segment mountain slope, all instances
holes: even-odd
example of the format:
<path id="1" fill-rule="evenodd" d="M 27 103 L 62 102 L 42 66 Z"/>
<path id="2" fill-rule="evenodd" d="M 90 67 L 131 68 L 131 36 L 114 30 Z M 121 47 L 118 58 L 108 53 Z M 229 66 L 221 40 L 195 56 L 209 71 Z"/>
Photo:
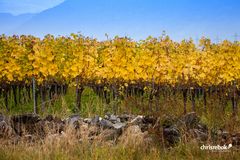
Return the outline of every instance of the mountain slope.
<path id="1" fill-rule="evenodd" d="M 12 32 L 18 34 L 32 34 L 38 36 L 42 36 L 47 34 L 64 35 L 72 33 L 80 32 L 85 35 L 103 39 L 105 34 L 108 33 L 111 37 L 117 35 L 123 36 L 127 35 L 137 39 L 146 37 L 149 35 L 157 36 L 161 35 L 162 31 L 166 30 L 168 35 L 169 34 L 180 39 L 190 36 L 201 36 L 206 35 L 215 36 L 225 30 L 225 34 L 231 34 L 236 28 L 240 28 L 240 23 L 237 18 L 230 15 L 240 15 L 240 10 L 233 10 L 231 1 L 222 8 L 218 7 L 223 5 L 221 1 L 216 0 L 210 5 L 205 5 L 209 2 L 205 0 L 193 2 L 192 0 L 182 0 L 180 4 L 178 0 L 162 0 L 160 4 L 158 0 L 148 0 L 148 3 L 144 0 L 67 0 L 65 2 L 53 8 L 44 11 L 34 16 Z"/>
<path id="2" fill-rule="evenodd" d="M 139 27 L 135 25 L 135 22 L 141 22 L 142 27 L 146 23 L 145 19 L 151 19 L 150 14 L 143 14 L 142 10 L 147 9 L 136 0 L 132 0 L 128 1 L 127 0 L 117 1 L 111 1 L 81 0 L 69 0 L 54 8 L 45 11 L 39 14 L 20 28 L 19 29 L 20 32 L 29 32 L 33 34 L 39 33 L 44 34 L 50 33 L 57 34 L 68 34 L 72 32 L 81 32 L 85 34 L 97 36 L 102 36 L 106 33 L 110 31 L 114 34 L 122 33 L 123 34 L 127 33 L 130 28 L 130 31 L 139 30 Z M 128 3 L 134 4 L 134 8 L 128 6 L 133 6 L 131 5 Z"/>

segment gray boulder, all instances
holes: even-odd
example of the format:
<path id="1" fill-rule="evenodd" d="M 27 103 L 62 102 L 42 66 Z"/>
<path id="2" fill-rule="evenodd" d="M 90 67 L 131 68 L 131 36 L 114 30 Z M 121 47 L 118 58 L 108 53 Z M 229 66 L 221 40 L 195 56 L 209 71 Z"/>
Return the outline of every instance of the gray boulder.
<path id="1" fill-rule="evenodd" d="M 117 123 L 113 124 L 113 128 L 117 130 L 119 130 L 126 126 L 126 124 L 124 123 L 118 122 L 120 123 Z"/>
<path id="2" fill-rule="evenodd" d="M 99 123 L 101 128 L 102 127 L 104 129 L 110 128 L 108 129 L 113 128 L 113 123 L 111 121 L 104 119 L 102 119 Z"/>
<path id="3" fill-rule="evenodd" d="M 111 123 L 121 122 L 120 118 L 118 118 L 118 117 L 114 115 L 110 115 L 109 120 L 109 121 L 113 122 Z"/>
<path id="4" fill-rule="evenodd" d="M 97 115 L 97 117 L 96 115 L 93 119 L 92 117 L 90 124 L 93 125 L 97 125 L 100 121 L 102 118 Z"/>
<path id="5" fill-rule="evenodd" d="M 76 129 L 79 129 L 80 127 L 80 123 L 79 122 L 81 119 L 80 115 L 76 114 L 77 115 L 72 115 L 68 118 L 66 120 L 68 125 Z"/>
<path id="6" fill-rule="evenodd" d="M 172 127 L 168 127 L 163 129 L 163 134 L 165 141 L 166 139 L 169 145 L 173 145 L 177 144 L 180 140 L 181 139 L 181 135 L 179 129 L 175 126 L 170 126 Z"/>

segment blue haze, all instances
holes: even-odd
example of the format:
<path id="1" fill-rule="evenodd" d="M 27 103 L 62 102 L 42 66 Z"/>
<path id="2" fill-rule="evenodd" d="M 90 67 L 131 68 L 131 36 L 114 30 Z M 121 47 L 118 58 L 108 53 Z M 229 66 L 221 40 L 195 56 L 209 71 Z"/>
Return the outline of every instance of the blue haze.
<path id="1" fill-rule="evenodd" d="M 56 6 L 53 7 L 53 3 L 46 3 L 42 6 L 36 7 L 36 3 L 40 5 L 39 0 L 34 1 L 26 0 L 22 1 L 23 4 L 16 3 L 12 3 L 12 8 L 8 5 L 2 5 L 5 0 L 0 0 L 0 12 L 15 14 L 20 12 L 25 15 L 13 16 L 11 23 L 7 22 L 9 18 L 0 15 L 4 28 L 0 26 L 0 33 L 11 34 L 31 34 L 42 37 L 46 34 L 63 35 L 68 35 L 73 32 L 75 33 L 79 32 L 87 36 L 95 37 L 99 39 L 106 39 L 105 33 L 108 33 L 110 37 L 118 36 L 128 36 L 135 39 L 143 39 L 150 35 L 156 37 L 160 36 L 164 30 L 172 38 L 178 41 L 184 39 L 188 39 L 191 37 L 195 40 L 204 36 L 209 37 L 216 41 L 226 39 L 232 40 L 238 38 L 237 34 L 240 34 L 240 0 L 152 0 L 65 0 L 64 2 L 55 0 Z M 6 30 L 8 24 L 12 25 L 11 29 Z M 25 6 L 35 6 L 32 9 Z M 43 10 L 38 8 L 48 8 Z M 15 22 L 20 21 L 15 26 Z"/>

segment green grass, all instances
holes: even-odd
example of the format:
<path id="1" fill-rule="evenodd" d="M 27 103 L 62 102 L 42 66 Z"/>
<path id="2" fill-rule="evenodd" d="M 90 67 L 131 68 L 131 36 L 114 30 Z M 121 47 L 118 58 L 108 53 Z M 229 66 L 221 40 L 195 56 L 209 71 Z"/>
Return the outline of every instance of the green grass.
<path id="1" fill-rule="evenodd" d="M 69 88 L 67 94 L 63 96 L 59 96 L 56 100 L 46 102 L 46 107 L 44 112 L 41 112 L 40 98 L 38 99 L 38 103 L 39 115 L 44 116 L 50 114 L 62 117 L 66 117 L 70 115 L 75 113 L 79 113 L 83 117 L 91 117 L 95 115 L 103 116 L 107 113 L 113 113 L 113 107 L 118 106 L 117 110 L 117 114 L 125 113 L 132 114 L 140 114 L 144 115 L 153 114 L 157 116 L 171 115 L 177 117 L 183 115 L 183 99 L 181 94 L 172 95 L 164 97 L 162 96 L 160 97 L 159 108 L 158 112 L 155 111 L 155 100 L 153 100 L 152 111 L 149 108 L 148 94 L 146 94 L 142 97 L 124 97 L 124 99 L 116 101 L 111 98 L 110 104 L 106 104 L 104 100 L 95 94 L 95 92 L 90 88 L 85 88 L 82 95 L 81 111 L 77 111 L 75 105 L 75 88 Z M 201 96 L 199 100 L 196 99 L 196 110 L 197 114 L 201 117 L 202 121 L 207 124 L 211 128 L 218 128 L 232 125 L 233 127 L 238 128 L 238 125 L 233 126 L 233 121 L 238 122 L 238 119 L 234 119 L 230 116 L 232 115 L 230 100 L 225 108 L 225 112 L 222 111 L 222 106 L 215 94 L 214 95 L 207 99 L 207 113 L 204 112 L 203 101 Z M 11 115 L 13 114 L 32 113 L 33 111 L 33 102 L 31 101 L 28 103 L 21 104 L 17 106 L 13 106 L 13 102 L 10 100 L 10 112 L 6 112 L 5 105 L 4 107 L 3 99 L 0 98 L 0 112 Z M 188 98 L 187 105 L 187 109 L 189 113 L 191 110 L 191 102 Z"/>

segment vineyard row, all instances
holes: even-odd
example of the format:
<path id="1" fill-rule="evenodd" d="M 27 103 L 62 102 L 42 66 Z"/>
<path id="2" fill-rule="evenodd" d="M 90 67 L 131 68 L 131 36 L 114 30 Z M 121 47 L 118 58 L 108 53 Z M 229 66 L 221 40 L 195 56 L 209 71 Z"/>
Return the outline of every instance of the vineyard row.
<path id="1" fill-rule="evenodd" d="M 206 92 L 212 87 L 216 88 L 223 95 L 228 96 L 232 99 L 234 113 L 237 109 L 238 92 L 240 77 L 240 42 L 231 42 L 226 40 L 218 44 L 212 43 L 210 39 L 204 38 L 200 40 L 198 45 L 194 44 L 192 40 L 184 40 L 180 42 L 174 42 L 167 35 L 159 38 L 147 38 L 146 40 L 136 41 L 126 37 L 122 38 L 117 37 L 103 41 L 75 34 L 71 34 L 71 36 L 59 37 L 48 35 L 42 39 L 32 36 L 10 36 L 0 35 L 0 96 L 4 96 L 6 108 L 8 108 L 8 97 L 12 91 L 15 104 L 21 100 L 16 99 L 21 95 L 27 100 L 26 95 L 30 95 L 30 90 L 37 90 L 36 94 L 40 95 L 43 104 L 45 103 L 47 92 L 51 100 L 54 94 L 66 93 L 68 86 L 76 86 L 76 106 L 80 109 L 81 101 L 81 94 L 85 86 L 90 87 L 94 89 L 96 93 L 103 96 L 108 102 L 107 93 L 112 92 L 115 98 L 134 90 L 138 90 L 137 93 L 149 92 L 149 99 L 157 98 L 163 88 L 167 88 L 172 91 L 176 90 L 182 92 L 184 99 L 184 112 L 186 112 L 186 99 L 188 91 L 194 101 L 196 90 L 200 90 L 206 102 Z M 33 89 L 32 86 L 33 81 L 35 83 Z M 32 98 L 37 99 L 34 95 Z M 195 105 L 193 101 L 193 109 Z"/>

